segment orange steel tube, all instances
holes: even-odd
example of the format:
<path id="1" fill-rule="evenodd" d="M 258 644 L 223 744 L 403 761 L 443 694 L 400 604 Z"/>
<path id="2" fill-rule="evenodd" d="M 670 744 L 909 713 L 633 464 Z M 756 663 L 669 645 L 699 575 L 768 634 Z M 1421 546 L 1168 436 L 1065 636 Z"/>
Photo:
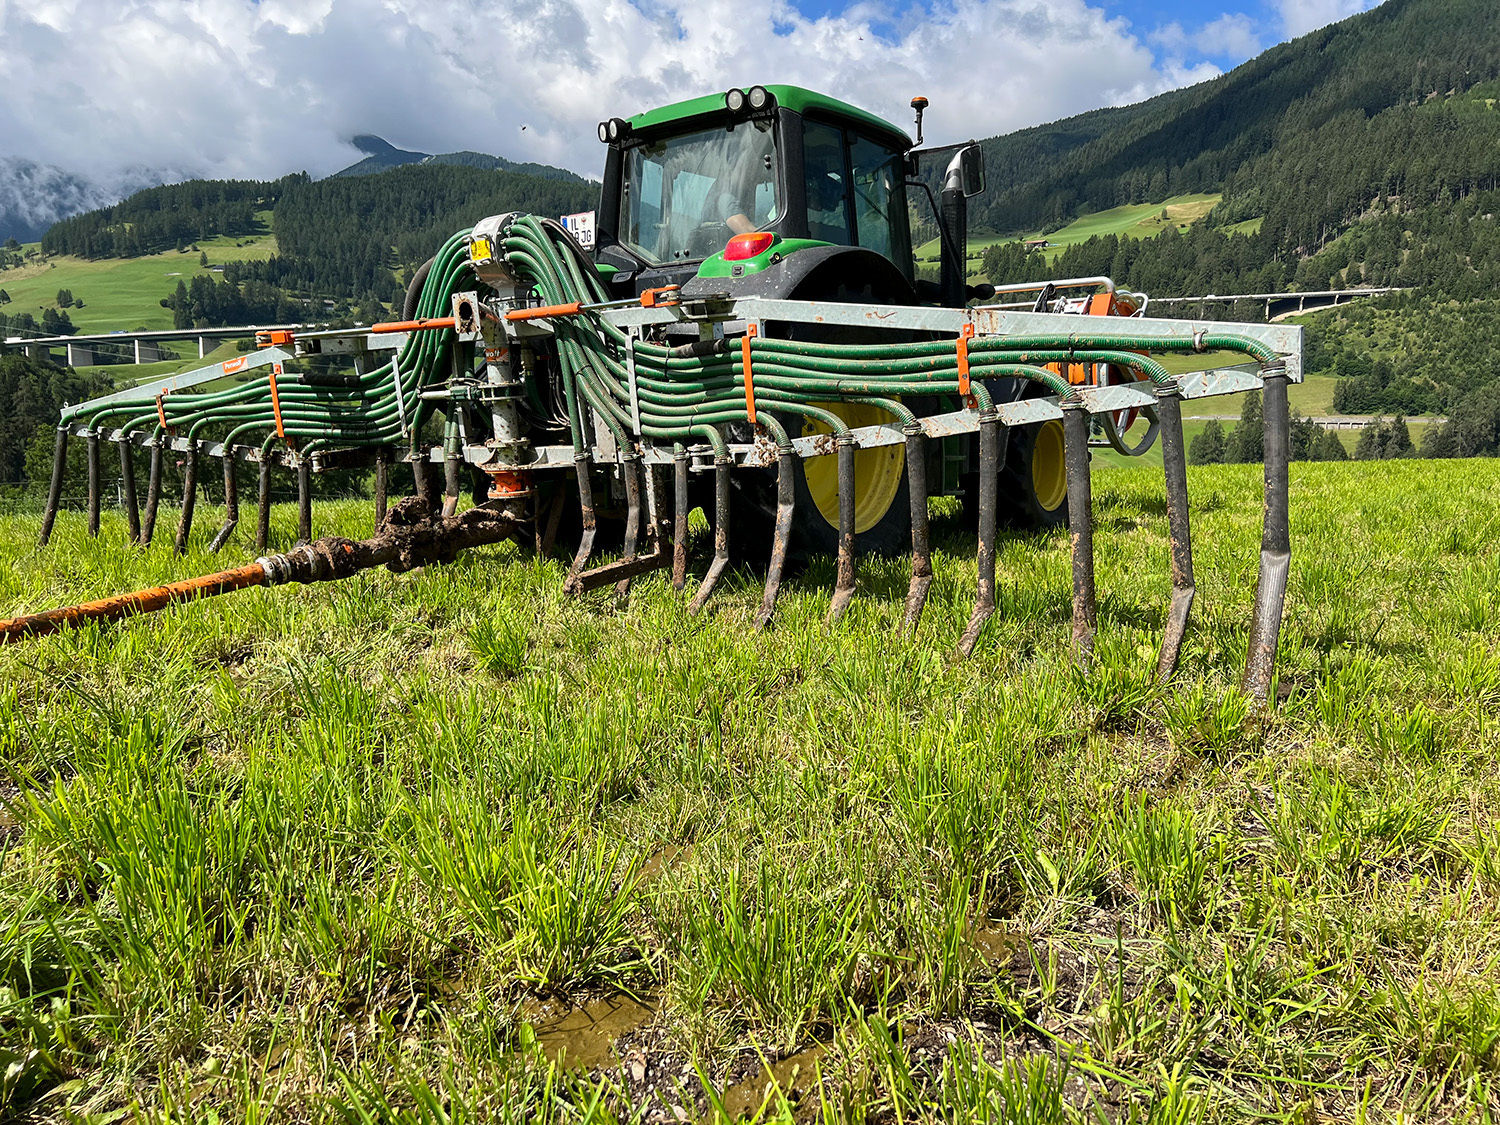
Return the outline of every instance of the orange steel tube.
<path id="1" fill-rule="evenodd" d="M 376 334 L 443 329 L 450 329 L 455 327 L 455 318 L 451 317 L 444 318 L 431 318 L 406 321 L 378 323 L 370 326 L 369 331 Z"/>
<path id="2" fill-rule="evenodd" d="M 0 622 L 0 645 L 56 632 L 92 621 L 109 621 L 160 609 L 174 602 L 217 595 L 264 584 L 265 571 L 258 562 L 241 567 L 153 588 Z"/>
<path id="3" fill-rule="evenodd" d="M 575 301 L 563 304 L 526 309 L 511 310 L 504 315 L 507 320 L 517 321 L 576 314 L 581 311 L 581 302 Z"/>

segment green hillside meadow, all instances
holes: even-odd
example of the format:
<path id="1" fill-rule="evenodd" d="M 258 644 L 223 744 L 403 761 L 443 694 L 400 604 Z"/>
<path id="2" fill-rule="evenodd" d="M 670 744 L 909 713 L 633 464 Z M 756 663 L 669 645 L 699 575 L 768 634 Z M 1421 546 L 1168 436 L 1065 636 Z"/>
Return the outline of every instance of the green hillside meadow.
<path id="1" fill-rule="evenodd" d="M 1500 833 L 1500 554 L 1500 461 L 1292 465 L 1292 573 L 1275 710 L 1259 712 L 1238 693 L 1260 532 L 1260 467 L 1192 469 L 1199 600 L 1177 680 L 1151 683 L 1169 585 L 1161 481 L 1150 471 L 1096 475 L 1101 625 L 1097 665 L 1085 675 L 1069 656 L 1067 535 L 1005 538 L 999 562 L 1001 608 L 970 662 L 951 658 L 973 596 L 973 543 L 947 515 L 935 521 L 937 581 L 917 635 L 900 631 L 906 561 L 862 561 L 859 595 L 839 628 L 825 625 L 832 561 L 788 583 L 772 630 L 751 630 L 758 583 L 735 573 L 697 619 L 661 575 L 639 581 L 629 599 L 563 597 L 564 563 L 497 546 L 406 576 L 370 572 L 338 585 L 257 590 L 0 650 L 0 1116 L 25 1104 L 29 1120 L 595 1121 L 640 1120 L 1128 1122 L 1486 1120 L 1500 1096 Z M 38 515 L 3 519 L 0 613 L 38 610 L 248 561 L 243 534 L 218 557 L 204 552 L 221 512 L 206 508 L 187 557 L 127 546 L 118 514 L 89 543 L 81 513 L 63 512 L 50 547 L 36 551 Z M 367 503 L 318 507 L 318 533 L 367 534 Z M 276 545 L 290 546 L 296 512 L 275 510 Z"/>
<path id="2" fill-rule="evenodd" d="M 278 253 L 273 233 L 239 239 L 228 237 L 200 240 L 194 250 L 164 252 L 140 257 L 91 260 L 64 255 L 48 258 L 46 262 L 0 271 L 0 285 L 13 299 L 2 311 L 11 316 L 28 311 L 39 319 L 43 307 L 54 306 L 58 290 L 68 288 L 85 306 L 66 310 L 74 326 L 84 333 L 140 329 L 173 329 L 173 314 L 159 302 L 172 294 L 178 282 L 190 283 L 194 277 L 231 261 L 263 261 Z M 208 254 L 209 268 L 200 266 L 200 253 Z"/>

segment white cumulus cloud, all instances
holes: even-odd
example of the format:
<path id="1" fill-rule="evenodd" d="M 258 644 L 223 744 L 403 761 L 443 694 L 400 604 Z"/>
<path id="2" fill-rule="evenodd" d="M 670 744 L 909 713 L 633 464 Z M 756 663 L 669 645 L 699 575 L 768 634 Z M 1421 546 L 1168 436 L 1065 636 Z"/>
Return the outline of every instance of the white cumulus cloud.
<path id="1" fill-rule="evenodd" d="M 197 175 L 268 177 L 299 169 L 323 175 L 360 158 L 349 137 L 376 132 L 398 146 L 433 152 L 473 149 L 597 174 L 603 162 L 593 130 L 597 120 L 740 84 L 784 81 L 826 91 L 906 124 L 913 94 L 931 98 L 926 134 L 938 142 L 994 134 L 1109 104 L 1123 104 L 1218 73 L 1216 67 L 1178 52 L 1162 60 L 1121 21 L 1082 0 L 936 0 L 893 21 L 886 6 L 856 2 L 834 15 L 809 19 L 788 0 L 523 0 L 29 0 L 0 2 L 0 151 L 100 177 L 143 166 Z M 1238 25 L 1226 24 L 1208 36 L 1232 42 Z"/>
<path id="2" fill-rule="evenodd" d="M 1329 24 L 1368 10 L 1378 5 L 1382 0 L 1275 0 L 1275 7 L 1281 18 L 1283 38 L 1294 38 Z"/>

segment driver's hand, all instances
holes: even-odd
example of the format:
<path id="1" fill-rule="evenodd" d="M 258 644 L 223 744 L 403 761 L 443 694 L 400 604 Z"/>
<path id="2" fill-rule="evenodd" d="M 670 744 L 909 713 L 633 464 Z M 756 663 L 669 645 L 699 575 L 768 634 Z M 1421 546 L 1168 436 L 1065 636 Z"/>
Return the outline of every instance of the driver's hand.
<path id="1" fill-rule="evenodd" d="M 755 224 L 744 213 L 737 213 L 726 218 L 725 223 L 734 234 L 743 234 L 752 232 L 755 228 Z"/>

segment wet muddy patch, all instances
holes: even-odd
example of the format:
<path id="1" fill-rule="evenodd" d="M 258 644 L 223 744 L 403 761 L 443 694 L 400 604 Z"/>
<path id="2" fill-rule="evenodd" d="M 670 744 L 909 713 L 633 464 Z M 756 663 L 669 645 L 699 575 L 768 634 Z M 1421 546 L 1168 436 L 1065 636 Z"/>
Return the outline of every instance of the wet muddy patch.
<path id="1" fill-rule="evenodd" d="M 523 1032 L 523 1040 L 534 1043 L 550 1061 L 569 1069 L 614 1069 L 621 1063 L 614 1047 L 619 1040 L 649 1023 L 657 1013 L 654 998 L 643 999 L 624 993 L 617 993 L 580 1004 L 557 1000 L 530 1001 L 522 1007 L 520 1017 L 528 1030 Z"/>

